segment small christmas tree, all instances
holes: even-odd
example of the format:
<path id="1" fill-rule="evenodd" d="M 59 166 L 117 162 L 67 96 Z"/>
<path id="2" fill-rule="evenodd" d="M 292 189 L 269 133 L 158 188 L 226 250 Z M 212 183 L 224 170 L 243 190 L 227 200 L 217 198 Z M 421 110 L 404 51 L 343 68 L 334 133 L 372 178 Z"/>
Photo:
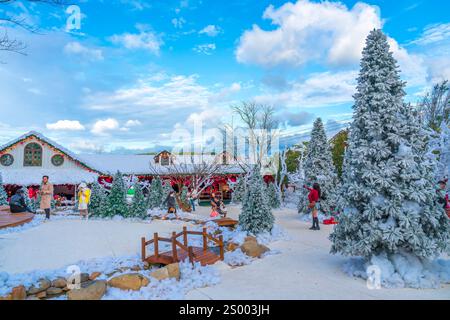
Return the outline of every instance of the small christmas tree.
<path id="1" fill-rule="evenodd" d="M 165 198 L 164 191 L 164 190 L 161 179 L 157 177 L 152 180 L 152 181 L 149 194 L 147 198 L 147 207 L 151 209 L 160 208 Z"/>
<path id="2" fill-rule="evenodd" d="M 107 198 L 106 216 L 111 217 L 118 215 L 126 217 L 129 213 L 129 209 L 126 200 L 126 188 L 124 183 L 122 174 L 119 172 L 117 172 L 114 177 L 110 192 Z"/>
<path id="3" fill-rule="evenodd" d="M 267 190 L 267 195 L 269 203 L 270 206 L 275 209 L 281 207 L 280 198 L 278 194 L 277 188 L 276 188 L 274 183 L 269 183 L 266 188 Z"/>
<path id="4" fill-rule="evenodd" d="M 338 182 L 336 171 L 333 164 L 331 149 L 329 144 L 321 118 L 318 118 L 314 123 L 310 141 L 308 145 L 304 164 L 305 172 L 305 184 L 310 187 L 315 183 L 319 183 L 321 190 L 321 198 L 320 203 L 321 211 L 325 214 L 330 214 L 335 204 L 335 200 L 336 186 Z M 307 189 L 301 188 L 301 197 L 298 208 L 300 213 L 304 212 L 307 210 L 309 202 Z"/>
<path id="5" fill-rule="evenodd" d="M 99 216 L 97 217 L 105 216 L 107 211 L 106 207 L 107 203 L 107 195 L 106 191 L 102 185 L 97 181 L 92 184 L 91 189 L 91 195 L 89 207 L 89 214 L 93 216 Z"/>
<path id="6" fill-rule="evenodd" d="M 137 181 L 134 186 L 134 191 L 135 191 L 129 211 L 129 217 L 134 217 L 143 219 L 147 217 L 147 204 L 141 185 Z"/>
<path id="7" fill-rule="evenodd" d="M 0 206 L 8 205 L 8 199 L 7 201 L 8 196 L 4 188 L 3 184 L 3 180 L 1 172 L 0 173 Z"/>
<path id="8" fill-rule="evenodd" d="M 29 196 L 28 190 L 24 185 L 21 189 L 23 192 L 24 197 L 26 206 L 34 212 L 35 212 L 37 208 L 37 204 L 41 201 L 38 199 L 31 199 Z"/>
<path id="9" fill-rule="evenodd" d="M 263 180 L 258 167 L 256 167 L 252 172 L 248 182 L 244 198 L 243 200 L 242 211 L 239 217 L 239 224 L 243 230 L 255 235 L 264 232 L 269 232 L 273 229 L 274 219 L 266 194 L 265 184 Z"/>
<path id="10" fill-rule="evenodd" d="M 246 185 L 245 180 L 245 176 L 240 176 L 242 177 L 239 177 L 234 187 L 232 195 L 232 202 L 235 203 L 241 203 L 245 195 L 245 189 Z"/>

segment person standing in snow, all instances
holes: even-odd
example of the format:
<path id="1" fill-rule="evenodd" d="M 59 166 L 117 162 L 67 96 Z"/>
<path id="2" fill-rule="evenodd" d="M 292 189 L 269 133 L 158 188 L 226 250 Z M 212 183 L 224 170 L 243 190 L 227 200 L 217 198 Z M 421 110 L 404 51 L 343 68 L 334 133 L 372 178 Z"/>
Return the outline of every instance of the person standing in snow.
<path id="1" fill-rule="evenodd" d="M 162 220 L 166 220 L 168 215 L 171 213 L 173 213 L 178 220 L 178 217 L 176 209 L 176 204 L 175 191 L 170 191 L 168 195 L 165 200 L 164 199 L 163 205 L 167 204 L 168 210 L 166 214 L 162 217 Z"/>
<path id="2" fill-rule="evenodd" d="M 318 216 L 318 212 L 320 208 L 320 204 L 321 192 L 320 186 L 318 183 L 314 183 L 312 188 L 307 187 L 309 186 L 304 185 L 304 189 L 305 187 L 309 192 L 308 197 L 309 205 L 308 203 L 308 208 L 311 212 L 312 216 L 313 224 L 310 230 L 320 230 Z"/>
<path id="3" fill-rule="evenodd" d="M 194 189 L 189 189 L 187 194 L 187 198 L 191 206 L 193 212 L 195 212 L 195 203 L 197 196 L 197 195 Z"/>
<path id="4" fill-rule="evenodd" d="M 438 202 L 446 211 L 448 216 L 450 217 L 450 211 L 449 196 L 446 192 L 447 179 L 446 179 L 438 182 L 438 187 L 436 191 L 438 198 Z"/>
<path id="5" fill-rule="evenodd" d="M 90 204 L 91 192 L 91 191 L 84 182 L 79 185 L 78 196 L 78 209 L 81 217 L 84 218 L 88 219 L 89 216 L 88 211 L 88 205 Z"/>
<path id="6" fill-rule="evenodd" d="M 39 192 L 41 198 L 40 203 L 40 209 L 44 210 L 44 211 L 46 215 L 46 219 L 49 220 L 50 219 L 51 203 L 53 196 L 54 190 L 53 186 L 49 181 L 49 177 L 47 176 L 43 176 L 42 181 Z"/>

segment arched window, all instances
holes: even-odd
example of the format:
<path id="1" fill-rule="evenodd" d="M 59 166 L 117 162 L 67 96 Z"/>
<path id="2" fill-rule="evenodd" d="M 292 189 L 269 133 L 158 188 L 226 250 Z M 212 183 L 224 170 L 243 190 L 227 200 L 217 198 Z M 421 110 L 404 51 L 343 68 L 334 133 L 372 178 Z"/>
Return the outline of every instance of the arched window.
<path id="1" fill-rule="evenodd" d="M 27 145 L 26 144 L 24 151 L 24 166 L 42 166 L 42 148 L 39 144 L 35 143 L 31 143 Z"/>

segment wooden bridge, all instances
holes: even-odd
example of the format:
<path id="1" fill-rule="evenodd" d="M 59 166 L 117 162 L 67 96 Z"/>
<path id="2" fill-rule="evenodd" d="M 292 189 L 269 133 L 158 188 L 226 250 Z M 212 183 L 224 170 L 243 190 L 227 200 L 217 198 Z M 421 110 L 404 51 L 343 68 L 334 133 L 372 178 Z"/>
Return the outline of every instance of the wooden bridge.
<path id="1" fill-rule="evenodd" d="M 200 262 L 202 266 L 213 264 L 220 260 L 224 260 L 224 244 L 222 235 L 216 238 L 206 232 L 206 228 L 203 228 L 203 232 L 195 231 L 188 231 L 186 227 L 183 227 L 183 231 L 179 233 L 173 232 L 170 238 L 159 237 L 158 233 L 154 233 L 153 239 L 147 241 L 143 236 L 141 240 L 142 256 L 142 260 L 156 265 L 156 263 L 166 265 L 182 261 L 189 259 L 189 263 Z M 188 246 L 188 235 L 195 235 L 202 236 L 203 240 L 203 247 Z M 159 252 L 159 241 L 170 243 L 172 247 L 170 251 L 164 252 Z M 147 256 L 147 246 L 151 245 L 153 244 L 154 251 L 152 255 Z M 208 249 L 208 242 L 209 240 L 215 243 L 217 246 Z M 183 237 L 182 243 L 177 240 L 181 237 Z"/>

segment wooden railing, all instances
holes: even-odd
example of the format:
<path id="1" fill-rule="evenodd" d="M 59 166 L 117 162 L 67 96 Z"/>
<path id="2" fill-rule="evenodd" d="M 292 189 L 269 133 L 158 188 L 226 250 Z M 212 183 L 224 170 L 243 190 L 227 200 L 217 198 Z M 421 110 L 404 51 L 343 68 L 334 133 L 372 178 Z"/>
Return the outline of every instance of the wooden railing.
<path id="1" fill-rule="evenodd" d="M 188 231 L 186 227 L 183 227 L 183 231 L 179 233 L 173 232 L 171 238 L 158 237 L 158 233 L 154 233 L 153 239 L 146 241 L 145 237 L 141 237 L 141 250 L 142 260 L 145 261 L 147 252 L 146 251 L 146 247 L 153 244 L 154 248 L 154 254 L 155 258 L 158 258 L 160 254 L 159 249 L 159 241 L 171 243 L 172 247 L 172 254 L 174 261 L 179 262 L 178 257 L 178 248 L 179 248 L 187 253 L 190 262 L 193 263 L 195 258 L 193 250 L 193 247 L 188 245 L 188 235 L 198 235 L 202 236 L 203 240 L 203 251 L 208 251 L 208 239 L 218 245 L 220 252 L 220 259 L 224 261 L 224 247 L 223 236 L 221 235 L 217 238 L 207 233 L 206 228 L 203 228 L 202 232 L 196 231 Z M 183 244 L 177 239 L 183 237 Z"/>

